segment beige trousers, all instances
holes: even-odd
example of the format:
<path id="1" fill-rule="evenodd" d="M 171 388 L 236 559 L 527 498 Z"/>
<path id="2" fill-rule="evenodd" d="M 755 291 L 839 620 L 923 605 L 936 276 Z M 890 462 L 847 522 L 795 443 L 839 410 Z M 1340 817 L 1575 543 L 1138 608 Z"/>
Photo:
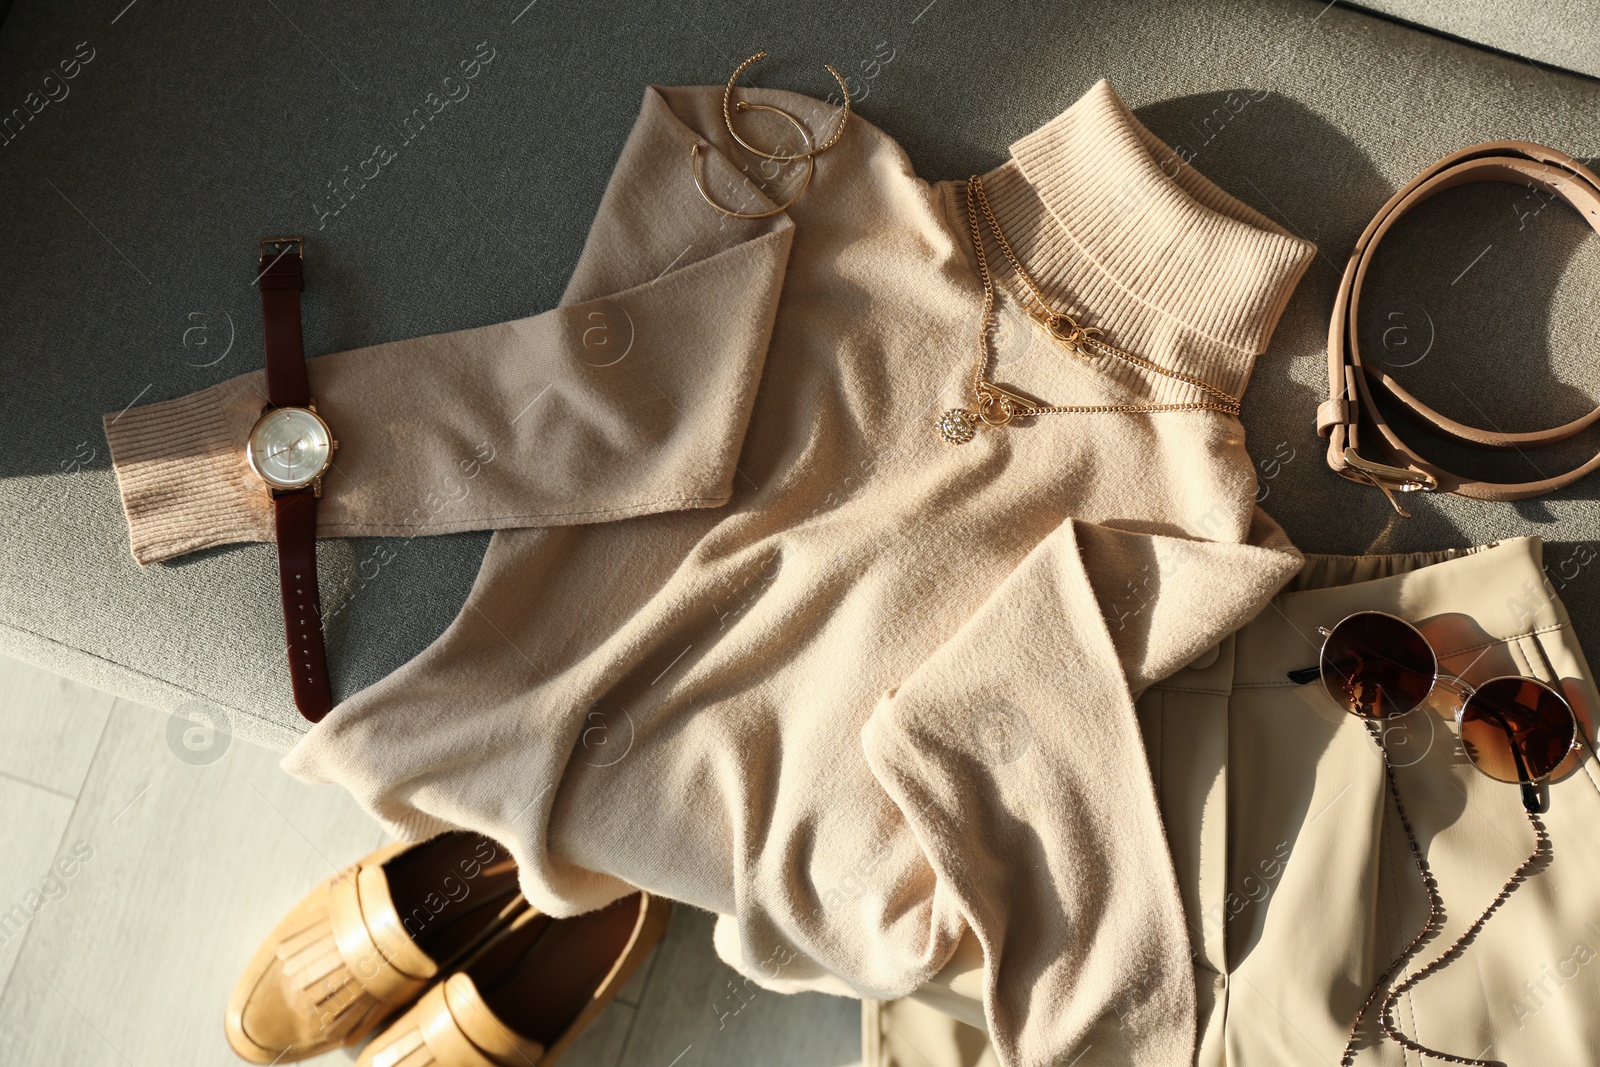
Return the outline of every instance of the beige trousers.
<path id="1" fill-rule="evenodd" d="M 1558 592 L 1598 577 L 1579 573 L 1588 560 L 1566 551 L 1545 573 L 1539 540 L 1524 538 L 1468 550 L 1389 556 L 1310 556 L 1300 575 L 1255 621 L 1140 698 L 1139 713 L 1189 922 L 1199 1004 L 1198 1065 L 1337 1064 L 1353 1016 L 1380 972 L 1425 922 L 1426 898 L 1385 785 L 1380 754 L 1360 722 L 1334 705 L 1318 685 L 1296 686 L 1284 674 L 1316 663 L 1322 627 L 1365 608 L 1387 611 L 1418 624 L 1439 653 L 1442 671 L 1475 683 L 1501 674 L 1524 674 L 1558 684 L 1573 705 L 1588 739 L 1600 700 Z M 1518 1066 L 1600 1064 L 1600 778 L 1592 745 L 1585 745 L 1550 782 L 1544 819 L 1552 841 L 1552 862 L 1520 886 L 1461 955 L 1398 1000 L 1395 1018 L 1402 1031 L 1436 1050 Z M 1413 959 L 1408 974 L 1432 959 L 1487 906 L 1534 842 L 1516 787 L 1489 780 L 1468 764 L 1454 730 L 1452 696 L 1440 688 L 1430 704 L 1389 726 L 1385 736 L 1411 822 L 1437 879 L 1446 912 L 1444 930 Z M 981 1030 L 982 956 L 966 944 L 948 968 L 911 1000 L 865 1005 L 864 1044 L 868 1067 L 948 1067 L 994 1062 Z M 1380 1035 L 1374 1018 L 1364 1029 L 1356 1064 L 1404 1065 L 1425 1062 Z M 1075 1067 L 1098 1065 L 1093 1046 L 1075 1052 Z"/>

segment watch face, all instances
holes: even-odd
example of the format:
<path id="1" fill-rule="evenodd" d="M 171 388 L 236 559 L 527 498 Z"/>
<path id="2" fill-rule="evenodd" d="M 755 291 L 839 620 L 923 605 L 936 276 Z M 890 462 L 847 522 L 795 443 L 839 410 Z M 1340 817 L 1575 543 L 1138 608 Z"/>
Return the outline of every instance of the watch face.
<path id="1" fill-rule="evenodd" d="M 253 470 L 271 487 L 286 489 L 298 489 L 309 485 L 327 469 L 331 459 L 333 441 L 329 427 L 316 413 L 306 408 L 286 407 L 270 410 L 260 418 L 250 433 L 246 456 Z"/>

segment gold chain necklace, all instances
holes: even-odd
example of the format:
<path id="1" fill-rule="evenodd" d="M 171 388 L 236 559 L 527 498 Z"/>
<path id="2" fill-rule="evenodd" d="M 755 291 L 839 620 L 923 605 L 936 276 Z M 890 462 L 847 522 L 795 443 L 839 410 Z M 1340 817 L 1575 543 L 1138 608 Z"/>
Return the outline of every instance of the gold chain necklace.
<path id="1" fill-rule="evenodd" d="M 1164 367 L 1105 342 L 1101 329 L 1083 326 L 1070 314 L 1054 311 L 1013 250 L 991 208 L 979 175 L 968 178 L 966 211 L 977 267 L 983 287 L 983 309 L 978 340 L 978 356 L 972 379 L 974 409 L 949 408 L 935 420 L 938 431 L 947 444 L 965 444 L 973 439 L 979 424 L 1002 427 L 1014 419 L 1053 414 L 1114 413 L 1130 414 L 1175 411 L 1213 410 L 1236 416 L 1240 413 L 1240 399 L 1196 377 Z M 1185 383 L 1206 393 L 1212 399 L 1182 403 L 1129 403 L 1102 405 L 1045 405 L 998 385 L 987 377 L 990 355 L 989 335 L 994 326 L 995 285 L 989 268 L 974 203 L 977 207 L 1035 307 L 1023 302 L 1029 318 L 1046 330 L 1051 338 L 1075 356 L 1087 360 L 1105 356 Z"/>

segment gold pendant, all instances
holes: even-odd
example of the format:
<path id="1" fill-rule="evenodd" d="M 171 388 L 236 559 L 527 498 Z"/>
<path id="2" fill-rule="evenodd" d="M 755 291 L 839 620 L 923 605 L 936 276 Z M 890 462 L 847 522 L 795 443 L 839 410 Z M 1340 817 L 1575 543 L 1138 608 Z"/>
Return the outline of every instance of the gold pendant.
<path id="1" fill-rule="evenodd" d="M 936 420 L 936 426 L 942 439 L 948 444 L 958 445 L 967 443 L 974 439 L 976 428 L 976 420 L 972 412 L 954 407 L 943 412 Z"/>

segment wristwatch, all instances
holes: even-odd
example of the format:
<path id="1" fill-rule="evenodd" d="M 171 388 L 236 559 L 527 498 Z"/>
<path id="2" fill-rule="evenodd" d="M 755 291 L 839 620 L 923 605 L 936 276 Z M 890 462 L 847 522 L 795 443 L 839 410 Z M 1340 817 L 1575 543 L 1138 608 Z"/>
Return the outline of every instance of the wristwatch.
<path id="1" fill-rule="evenodd" d="M 265 486 L 274 504 L 282 601 L 293 694 L 298 711 L 310 722 L 319 722 L 333 706 L 322 629 L 316 565 L 316 510 L 323 479 L 338 445 L 327 422 L 318 414 L 311 394 L 302 338 L 300 295 L 303 288 L 304 243 L 302 237 L 278 237 L 261 241 L 258 280 L 262 295 L 266 378 L 268 401 L 246 442 L 246 461 Z"/>

